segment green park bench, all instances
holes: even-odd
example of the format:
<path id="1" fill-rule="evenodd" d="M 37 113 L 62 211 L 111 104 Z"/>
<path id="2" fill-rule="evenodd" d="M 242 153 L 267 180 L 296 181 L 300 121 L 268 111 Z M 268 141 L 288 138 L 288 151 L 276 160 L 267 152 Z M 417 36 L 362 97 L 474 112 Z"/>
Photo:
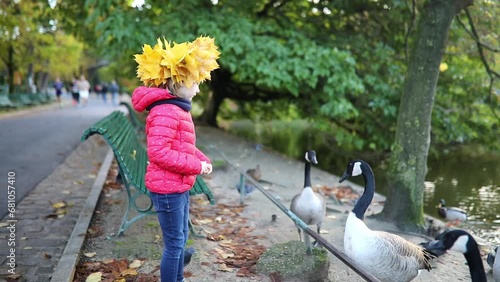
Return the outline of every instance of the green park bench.
<path id="1" fill-rule="evenodd" d="M 129 113 L 129 117 L 132 124 L 136 130 L 136 131 L 144 133 L 144 125 L 139 119 L 135 111 L 129 103 L 121 101 L 119 105 L 122 105 L 126 107 Z"/>
<path id="2" fill-rule="evenodd" d="M 0 108 L 15 108 L 16 106 L 16 104 L 11 101 L 9 97 L 8 93 L 0 91 Z"/>
<path id="3" fill-rule="evenodd" d="M 144 146 L 139 140 L 136 130 L 124 113 L 120 111 L 115 111 L 97 122 L 86 130 L 84 132 L 81 138 L 82 142 L 95 134 L 100 134 L 112 149 L 119 168 L 119 174 L 127 192 L 128 200 L 128 205 L 117 235 L 121 235 L 130 225 L 144 217 L 155 213 L 151 199 L 144 180 L 148 159 L 146 150 Z M 214 196 L 202 178 L 198 175 L 195 183 L 190 192 L 190 196 L 202 194 L 205 194 L 211 205 L 215 204 Z M 145 205 L 138 205 L 136 200 L 146 198 L 148 203 Z M 129 219 L 132 210 L 138 211 L 136 215 Z M 189 223 L 191 232 L 195 234 L 191 221 Z"/>

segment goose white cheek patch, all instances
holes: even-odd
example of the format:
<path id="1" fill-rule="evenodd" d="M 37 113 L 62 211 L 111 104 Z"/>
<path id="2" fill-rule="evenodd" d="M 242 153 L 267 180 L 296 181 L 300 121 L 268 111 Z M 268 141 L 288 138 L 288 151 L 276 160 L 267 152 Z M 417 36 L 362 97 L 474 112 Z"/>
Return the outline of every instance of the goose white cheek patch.
<path id="1" fill-rule="evenodd" d="M 355 164 L 354 162 L 354 166 L 352 172 L 352 176 L 357 176 L 362 174 L 361 165 L 361 163 L 360 162 L 356 162 Z"/>
<path id="2" fill-rule="evenodd" d="M 458 238 L 450 249 L 450 250 L 462 253 L 463 254 L 465 254 L 467 251 L 467 245 L 469 238 L 467 235 L 463 235 Z"/>

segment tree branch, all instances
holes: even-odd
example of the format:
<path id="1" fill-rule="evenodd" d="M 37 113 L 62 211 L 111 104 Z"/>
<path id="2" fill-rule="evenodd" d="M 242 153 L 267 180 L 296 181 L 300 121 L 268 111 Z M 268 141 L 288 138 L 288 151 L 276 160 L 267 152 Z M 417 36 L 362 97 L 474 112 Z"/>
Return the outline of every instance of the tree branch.
<path id="1" fill-rule="evenodd" d="M 496 114 L 495 109 L 492 102 L 493 88 L 493 84 L 496 78 L 500 78 L 500 74 L 493 70 L 488 63 L 488 62 L 484 53 L 484 48 L 488 49 L 493 51 L 495 49 L 486 48 L 484 44 L 480 42 L 480 40 L 477 32 L 471 15 L 468 9 L 464 8 L 466 16 L 468 20 L 470 27 L 470 31 L 466 28 L 465 24 L 461 21 L 458 15 L 456 17 L 458 21 L 466 31 L 472 38 L 476 43 L 478 50 L 480 58 L 485 68 L 490 79 L 490 85 L 489 85 L 487 102 L 491 105 L 491 110 L 494 116 L 498 119 L 500 119 L 500 117 Z"/>
<path id="2" fill-rule="evenodd" d="M 486 49 L 487 49 L 493 52 L 500 52 L 500 49 L 492 47 L 480 41 L 474 27 L 473 23 L 471 19 L 470 14 L 468 11 L 468 9 L 465 9 L 469 22 L 471 26 L 472 31 L 468 30 L 464 23 L 463 22 L 457 14 L 457 20 L 459 23 L 470 36 L 475 40 L 477 44 L 479 44 Z"/>

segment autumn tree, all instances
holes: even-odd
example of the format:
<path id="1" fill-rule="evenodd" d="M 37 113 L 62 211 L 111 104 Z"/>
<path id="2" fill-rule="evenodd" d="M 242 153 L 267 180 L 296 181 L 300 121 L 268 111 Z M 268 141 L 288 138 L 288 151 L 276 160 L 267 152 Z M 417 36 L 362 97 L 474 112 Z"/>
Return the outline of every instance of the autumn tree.
<path id="1" fill-rule="evenodd" d="M 0 5 L 0 31 L 0 55 L 6 70 L 10 92 L 14 92 L 15 86 L 14 81 L 15 73 L 19 73 L 25 85 L 30 87 L 36 84 L 39 90 L 45 89 L 50 75 L 69 79 L 79 67 L 83 49 L 83 45 L 72 36 L 59 31 L 58 20 L 61 16 L 52 9 L 48 2 L 38 1 L 2 1 Z"/>

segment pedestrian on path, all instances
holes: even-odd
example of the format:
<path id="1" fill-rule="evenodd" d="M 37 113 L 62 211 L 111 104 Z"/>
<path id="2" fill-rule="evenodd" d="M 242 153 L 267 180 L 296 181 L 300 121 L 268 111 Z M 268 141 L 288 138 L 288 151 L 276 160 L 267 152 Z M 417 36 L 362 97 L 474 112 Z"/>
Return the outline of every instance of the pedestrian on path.
<path id="1" fill-rule="evenodd" d="M 54 83 L 55 92 L 56 92 L 57 101 L 60 107 L 62 107 L 62 103 L 61 96 L 63 93 L 64 84 L 59 77 L 57 77 Z"/>
<path id="2" fill-rule="evenodd" d="M 79 96 L 82 101 L 82 105 L 85 106 L 87 105 L 90 93 L 90 84 L 86 79 L 84 75 L 82 74 L 77 82 L 77 86 L 79 91 Z"/>
<path id="3" fill-rule="evenodd" d="M 73 106 L 77 107 L 80 101 L 79 90 L 79 89 L 77 84 L 78 80 L 75 76 L 72 81 L 71 87 L 71 91 L 73 102 Z"/>
<path id="4" fill-rule="evenodd" d="M 150 193 L 163 234 L 164 248 L 160 266 L 161 282 L 169 282 L 184 281 L 183 273 L 184 265 L 184 249 L 188 238 L 189 208 L 189 191 L 195 183 L 197 174 L 208 174 L 212 172 L 212 166 L 208 157 L 203 154 L 195 145 L 196 138 L 194 125 L 190 111 L 192 98 L 199 92 L 199 84 L 210 77 L 210 72 L 218 67 L 216 60 L 219 55 L 213 39 L 206 37 L 201 37 L 192 42 L 186 42 L 172 46 L 165 44 L 165 50 L 160 39 L 153 50 L 149 45 L 144 45 L 143 54 L 134 55 L 138 66 L 137 72 L 140 79 L 146 86 L 140 86 L 133 91 L 132 102 L 135 109 L 140 112 L 148 110 L 149 114 L 146 120 L 147 150 L 150 163 L 148 164 L 145 177 L 145 183 Z M 170 58 L 163 58 L 160 54 L 166 54 Z M 170 62 L 164 65 L 164 61 Z"/>
<path id="5" fill-rule="evenodd" d="M 117 106 L 117 100 L 119 91 L 119 87 L 115 79 L 113 79 L 110 84 L 108 89 L 111 94 L 111 97 L 113 106 Z"/>

